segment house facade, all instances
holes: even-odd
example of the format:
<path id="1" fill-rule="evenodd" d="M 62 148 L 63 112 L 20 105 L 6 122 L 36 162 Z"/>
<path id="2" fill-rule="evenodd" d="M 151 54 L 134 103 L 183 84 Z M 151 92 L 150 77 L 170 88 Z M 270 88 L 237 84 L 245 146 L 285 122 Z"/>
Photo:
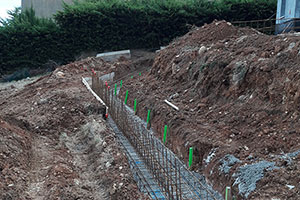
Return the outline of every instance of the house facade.
<path id="1" fill-rule="evenodd" d="M 276 32 L 279 33 L 284 32 L 288 32 L 289 30 L 293 30 L 293 28 L 298 29 L 298 27 L 300 24 L 300 1 L 298 0 L 278 0 L 277 5 L 277 10 L 276 19 L 277 28 Z"/>
<path id="2" fill-rule="evenodd" d="M 31 8 L 31 7 L 35 10 L 36 14 L 36 16 L 41 17 L 52 18 L 54 13 L 55 14 L 58 11 L 63 9 L 63 2 L 68 3 L 72 3 L 72 0 L 22 0 L 22 5 L 21 3 L 22 9 Z"/>

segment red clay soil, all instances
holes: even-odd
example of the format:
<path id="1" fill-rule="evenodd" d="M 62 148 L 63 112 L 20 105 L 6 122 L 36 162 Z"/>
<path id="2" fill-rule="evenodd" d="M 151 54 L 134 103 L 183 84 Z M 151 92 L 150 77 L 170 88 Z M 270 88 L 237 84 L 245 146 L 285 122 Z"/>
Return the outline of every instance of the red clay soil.
<path id="1" fill-rule="evenodd" d="M 121 150 L 111 129 L 107 127 L 99 112 L 101 108 L 98 103 L 81 82 L 81 77 L 91 76 L 91 72 L 86 69 L 91 67 L 105 74 L 111 70 L 111 65 L 106 63 L 99 59 L 89 58 L 88 59 L 57 68 L 53 73 L 43 77 L 19 90 L 13 87 L 1 89 L 0 94 L 0 199 L 85 199 L 129 199 L 149 199 L 140 193 L 134 181 L 125 155 Z"/>
<path id="2" fill-rule="evenodd" d="M 124 99 L 124 92 L 129 89 L 129 105 L 132 106 L 135 97 L 138 102 L 138 115 L 145 119 L 147 114 L 147 109 L 151 109 L 152 127 L 157 131 L 157 136 L 161 138 L 163 126 L 168 123 L 170 129 L 168 139 L 168 146 L 181 158 L 186 162 L 188 158 L 188 149 L 191 145 L 195 148 L 193 170 L 203 172 L 207 179 L 220 193 L 224 194 L 225 186 L 232 186 L 233 194 L 240 199 L 300 199 L 300 155 L 295 153 L 290 162 L 283 158 L 286 153 L 294 152 L 300 149 L 300 53 L 300 36 L 296 34 L 288 34 L 273 36 L 265 35 L 253 29 L 235 27 L 224 21 L 218 21 L 193 30 L 184 36 L 175 40 L 164 49 L 158 53 L 149 73 L 144 73 L 140 77 L 135 72 L 133 80 L 129 77 L 123 81 L 123 86 L 120 97 Z M 237 184 L 238 180 L 232 175 L 244 166 L 254 164 L 262 161 L 274 162 L 276 167 L 272 170 L 264 170 L 261 179 L 255 183 L 257 188 L 245 196 Z M 228 174 L 220 171 L 222 160 L 226 155 L 232 155 L 241 161 L 231 164 Z M 181 110 L 176 111 L 162 101 L 167 99 Z M 213 149 L 216 154 L 206 163 L 205 161 Z"/>

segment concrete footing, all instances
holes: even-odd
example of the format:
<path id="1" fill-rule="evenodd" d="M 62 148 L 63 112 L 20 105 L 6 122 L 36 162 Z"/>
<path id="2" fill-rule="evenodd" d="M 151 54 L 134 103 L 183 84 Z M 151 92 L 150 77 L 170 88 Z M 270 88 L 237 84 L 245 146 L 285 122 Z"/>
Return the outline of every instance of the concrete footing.
<path id="1" fill-rule="evenodd" d="M 131 57 L 131 53 L 130 50 L 121 50 L 123 51 L 118 51 L 103 53 L 97 54 L 97 58 L 99 57 L 103 59 L 104 61 L 111 62 L 118 60 L 120 57 L 124 57 L 128 59 L 132 58 Z"/>

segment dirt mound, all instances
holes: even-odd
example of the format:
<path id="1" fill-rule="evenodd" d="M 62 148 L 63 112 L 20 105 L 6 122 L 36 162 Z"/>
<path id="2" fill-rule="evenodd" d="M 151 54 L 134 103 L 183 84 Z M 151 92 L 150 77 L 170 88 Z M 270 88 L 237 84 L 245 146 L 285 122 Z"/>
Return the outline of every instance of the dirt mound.
<path id="1" fill-rule="evenodd" d="M 168 124 L 170 128 L 169 146 L 184 160 L 188 160 L 188 146 L 195 146 L 195 159 L 194 170 L 201 170 L 221 193 L 225 190 L 224 182 L 232 184 L 234 193 L 241 199 L 274 198 L 281 198 L 285 199 L 287 194 L 289 199 L 299 199 L 298 178 L 291 175 L 300 172 L 296 166 L 300 161 L 298 154 L 300 138 L 299 134 L 300 126 L 298 122 L 300 118 L 300 78 L 299 74 L 300 56 L 300 48 L 299 35 L 295 34 L 269 36 L 247 28 L 239 29 L 224 21 L 219 21 L 193 30 L 189 33 L 173 42 L 158 54 L 150 72 L 144 76 L 126 80 L 122 92 L 123 97 L 125 90 L 129 89 L 129 105 L 133 105 L 134 98 L 138 98 L 138 114 L 146 119 L 147 109 L 151 109 L 153 127 L 161 137 L 163 124 Z M 164 103 L 165 98 L 180 108 L 180 112 L 176 111 Z M 286 159 L 285 155 L 295 153 L 295 157 Z M 254 175 L 255 171 L 259 171 L 258 176 Z M 292 185 L 290 190 L 287 185 Z M 232 157 L 236 159 L 227 160 Z M 289 159 L 293 160 L 287 163 Z"/>
<path id="2" fill-rule="evenodd" d="M 178 87 L 175 91 L 180 92 L 182 89 L 181 85 L 189 84 L 193 89 L 193 93 L 201 98 L 206 98 L 213 103 L 221 98 L 236 100 L 237 98 L 244 99 L 251 96 L 251 101 L 258 101 L 269 102 L 275 105 L 280 105 L 284 104 L 287 108 L 294 109 L 300 106 L 299 102 L 298 85 L 299 77 L 297 69 L 300 62 L 299 49 L 300 45 L 298 36 L 271 36 L 263 35 L 251 30 L 238 31 L 239 29 L 225 22 L 215 22 L 186 35 L 180 39 L 180 43 L 175 42 L 157 56 L 150 75 L 164 81 L 166 85 Z M 227 34 L 222 37 L 215 37 L 214 34 L 205 41 L 195 42 L 194 34 L 201 38 L 207 33 L 222 33 L 224 26 Z M 189 44 L 194 44 L 193 48 Z"/>
<path id="3" fill-rule="evenodd" d="M 31 142 L 29 134 L 24 130 L 7 122 L 0 118 L 0 133 L 1 137 L 0 148 L 0 192 L 1 190 L 0 197 L 2 199 L 19 199 L 21 198 L 18 193 L 23 190 L 23 188 L 26 184 L 26 179 L 22 179 L 30 167 L 30 164 L 27 162 L 31 156 L 30 147 L 31 149 Z M 15 185 L 16 181 L 18 183 L 17 188 Z M 16 123 L 21 123 L 20 121 Z"/>
<path id="4" fill-rule="evenodd" d="M 222 43 L 226 43 L 230 39 L 237 39 L 242 36 L 247 35 L 256 35 L 261 34 L 253 29 L 248 29 L 244 28 L 242 29 L 232 26 L 229 22 L 221 21 L 216 21 L 210 24 L 205 25 L 200 28 L 195 28 L 184 36 L 179 38 L 169 45 L 166 49 L 162 50 L 155 60 L 154 66 L 151 70 L 152 74 L 159 76 L 157 77 L 163 76 L 164 80 L 168 75 L 175 73 L 172 71 L 179 71 L 178 66 L 173 66 L 173 63 L 180 65 L 180 62 L 184 63 L 188 63 L 194 59 L 200 56 L 197 55 L 201 53 L 200 57 L 212 44 L 220 45 Z"/>
<path id="5" fill-rule="evenodd" d="M 90 58 L 73 63 L 57 68 L 54 72 L 31 83 L 32 80 L 27 80 L 30 84 L 22 86 L 26 81 L 16 82 L 17 87 L 7 84 L 7 88 L 1 87 L 0 94 L 0 199 L 124 199 L 148 199 L 138 189 L 133 179 L 126 157 L 121 150 L 114 134 L 107 126 L 98 111 L 101 109 L 99 104 L 95 99 L 86 89 L 81 82 L 81 77 L 90 77 L 93 73 L 91 69 L 107 73 L 113 69 L 111 65 L 95 58 Z"/>
<path id="6" fill-rule="evenodd" d="M 232 37 L 237 38 L 243 35 L 260 34 L 259 32 L 254 29 L 242 28 L 234 27 L 231 23 L 224 21 L 215 21 L 213 22 L 205 25 L 201 27 L 195 27 L 188 33 L 184 36 L 173 42 L 171 46 L 178 48 L 178 47 L 183 46 L 185 47 L 190 46 L 198 46 L 204 44 L 210 44 L 219 41 L 223 40 L 227 40 Z"/>

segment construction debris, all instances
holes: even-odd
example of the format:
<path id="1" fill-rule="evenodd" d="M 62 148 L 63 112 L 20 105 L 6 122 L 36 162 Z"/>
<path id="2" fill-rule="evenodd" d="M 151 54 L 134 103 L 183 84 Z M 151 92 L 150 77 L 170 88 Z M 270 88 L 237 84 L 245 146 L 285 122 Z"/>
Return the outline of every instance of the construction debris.
<path id="1" fill-rule="evenodd" d="M 173 108 L 178 111 L 179 111 L 179 108 L 167 100 L 164 100 L 165 104 L 166 103 Z"/>

